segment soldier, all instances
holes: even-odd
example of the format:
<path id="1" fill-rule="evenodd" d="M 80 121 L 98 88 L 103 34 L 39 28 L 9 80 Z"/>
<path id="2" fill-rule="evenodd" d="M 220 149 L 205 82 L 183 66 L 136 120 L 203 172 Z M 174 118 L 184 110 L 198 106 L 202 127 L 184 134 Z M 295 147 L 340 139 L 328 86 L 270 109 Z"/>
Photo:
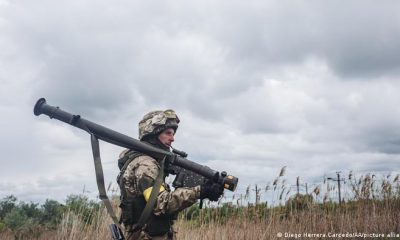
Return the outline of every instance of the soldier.
<path id="1" fill-rule="evenodd" d="M 197 199 L 203 199 L 207 198 L 212 201 L 217 201 L 221 196 L 223 192 L 223 187 L 216 183 L 208 182 L 198 186 L 190 188 L 177 188 L 173 192 L 165 182 L 165 176 L 159 191 L 154 208 L 147 221 L 143 226 L 138 226 L 138 222 L 149 198 L 155 182 L 161 168 L 160 163 L 163 159 L 155 159 L 147 155 L 131 150 L 125 150 L 120 154 L 119 165 L 121 172 L 118 178 L 118 182 L 121 190 L 121 221 L 125 227 L 125 235 L 128 240 L 139 239 L 174 239 L 174 232 L 172 228 L 173 222 L 179 212 L 197 202 Z M 165 111 L 154 111 L 146 114 L 139 123 L 139 140 L 169 152 L 179 123 L 179 118 L 173 110 L 167 110 Z"/>

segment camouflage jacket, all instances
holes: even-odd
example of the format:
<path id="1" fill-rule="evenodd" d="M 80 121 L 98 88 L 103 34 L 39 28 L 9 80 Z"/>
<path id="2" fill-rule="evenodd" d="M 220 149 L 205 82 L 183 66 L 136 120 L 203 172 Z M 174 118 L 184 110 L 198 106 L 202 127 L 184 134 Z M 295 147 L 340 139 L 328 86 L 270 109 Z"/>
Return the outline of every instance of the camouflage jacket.
<path id="1" fill-rule="evenodd" d="M 155 159 L 146 155 L 137 157 L 129 163 L 127 167 L 121 176 L 120 182 L 125 191 L 127 198 L 143 197 L 147 201 L 150 195 L 152 188 L 160 170 L 160 165 Z M 157 216 L 169 215 L 173 215 L 195 203 L 200 195 L 200 185 L 192 188 L 179 188 L 171 191 L 168 185 L 164 182 L 160 189 L 160 193 L 158 195 L 153 213 Z"/>

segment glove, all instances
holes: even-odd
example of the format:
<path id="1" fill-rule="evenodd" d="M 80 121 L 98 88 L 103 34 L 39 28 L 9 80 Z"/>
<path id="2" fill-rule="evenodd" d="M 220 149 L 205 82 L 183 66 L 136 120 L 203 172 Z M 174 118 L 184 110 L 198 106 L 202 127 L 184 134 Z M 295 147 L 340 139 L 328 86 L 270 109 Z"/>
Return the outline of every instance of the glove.
<path id="1" fill-rule="evenodd" d="M 224 189 L 220 184 L 215 183 L 212 181 L 207 181 L 200 186 L 200 199 L 204 199 L 207 198 L 211 201 L 218 201 L 218 199 L 222 196 Z"/>

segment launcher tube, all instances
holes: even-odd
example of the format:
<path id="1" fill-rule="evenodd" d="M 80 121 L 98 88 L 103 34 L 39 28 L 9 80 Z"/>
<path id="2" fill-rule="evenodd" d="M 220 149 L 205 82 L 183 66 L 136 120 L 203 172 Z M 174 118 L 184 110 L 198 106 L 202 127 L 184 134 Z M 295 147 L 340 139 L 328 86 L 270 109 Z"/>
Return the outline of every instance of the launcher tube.
<path id="1" fill-rule="evenodd" d="M 83 130 L 90 134 L 92 133 L 104 141 L 126 148 L 141 152 L 155 158 L 161 158 L 165 156 L 169 157 L 171 159 L 171 163 L 199 174 L 207 178 L 220 182 L 226 182 L 220 178 L 225 178 L 225 176 L 221 176 L 219 172 L 208 167 L 194 162 L 170 152 L 159 149 L 133 138 L 85 119 L 78 115 L 74 115 L 61 109 L 58 107 L 52 106 L 47 104 L 45 99 L 41 98 L 36 102 L 34 109 L 34 114 L 37 116 L 41 114 L 44 114 L 50 117 L 61 121 Z M 230 187 L 232 191 L 236 188 L 237 181 Z"/>

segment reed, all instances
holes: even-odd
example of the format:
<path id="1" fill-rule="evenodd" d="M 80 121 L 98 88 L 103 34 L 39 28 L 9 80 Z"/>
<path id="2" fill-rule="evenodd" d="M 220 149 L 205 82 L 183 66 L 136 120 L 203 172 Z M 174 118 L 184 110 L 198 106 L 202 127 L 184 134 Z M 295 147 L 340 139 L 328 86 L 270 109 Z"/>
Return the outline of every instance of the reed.
<path id="1" fill-rule="evenodd" d="M 257 199 L 257 204 L 249 203 L 251 187 L 248 187 L 245 194 L 239 194 L 232 196 L 232 202 L 205 203 L 205 208 L 201 209 L 195 205 L 181 212 L 175 224 L 176 236 L 178 240 L 227 239 L 280 239 L 279 234 L 293 238 L 307 239 L 310 235 L 316 239 L 323 238 L 321 234 L 353 234 L 345 239 L 360 239 L 359 235 L 354 234 L 389 234 L 400 234 L 400 184 L 399 175 L 378 177 L 371 173 L 357 177 L 351 172 L 347 180 L 350 192 L 346 193 L 346 200 L 340 205 L 335 201 L 336 191 L 332 184 L 327 181 L 310 189 L 310 193 L 289 195 L 290 191 L 284 178 L 286 168 L 283 168 L 273 182 L 272 187 L 268 184 L 265 188 L 254 187 L 258 191 L 255 198 L 259 198 L 261 193 L 260 189 L 271 192 L 277 204 L 269 206 Z M 43 231 L 39 234 L 21 235 L 17 236 L 11 231 L 5 228 L 0 234 L 0 239 L 55 239 L 59 240 L 86 239 L 110 239 L 108 225 L 112 222 L 104 207 L 93 208 L 88 212 L 87 208 L 73 208 L 64 210 L 61 221 L 56 229 Z M 113 198 L 113 208 L 118 211 L 118 198 Z"/>

